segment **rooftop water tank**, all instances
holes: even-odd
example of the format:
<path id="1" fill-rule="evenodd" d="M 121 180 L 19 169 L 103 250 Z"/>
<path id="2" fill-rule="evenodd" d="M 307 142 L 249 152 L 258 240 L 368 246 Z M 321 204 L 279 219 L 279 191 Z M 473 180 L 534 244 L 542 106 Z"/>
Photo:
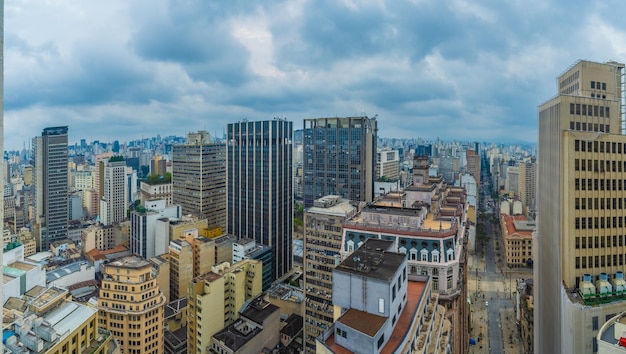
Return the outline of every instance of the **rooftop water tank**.
<path id="1" fill-rule="evenodd" d="M 595 295 L 596 293 L 596 289 L 592 282 L 592 278 L 591 274 L 583 274 L 583 279 L 580 284 L 580 291 L 582 295 Z"/>
<path id="2" fill-rule="evenodd" d="M 612 286 L 609 282 L 608 279 L 608 274 L 604 272 L 601 272 L 598 279 L 596 282 L 597 293 L 601 294 L 605 294 L 610 293 L 613 291 Z"/>
<path id="3" fill-rule="evenodd" d="M 617 271 L 615 274 L 614 278 L 612 280 L 613 287 L 615 292 L 622 292 L 626 291 L 626 282 L 624 279 L 624 275 L 622 271 Z"/>

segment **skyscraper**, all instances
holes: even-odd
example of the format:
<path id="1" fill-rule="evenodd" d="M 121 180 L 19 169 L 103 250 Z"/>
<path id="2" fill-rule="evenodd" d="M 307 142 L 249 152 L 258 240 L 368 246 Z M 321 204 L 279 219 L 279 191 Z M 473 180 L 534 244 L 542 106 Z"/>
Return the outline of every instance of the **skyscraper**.
<path id="1" fill-rule="evenodd" d="M 35 212 L 35 218 L 36 238 L 39 251 L 48 251 L 51 243 L 68 237 L 68 126 L 45 128 L 41 136 L 33 139 L 34 153 L 36 199 Z"/>
<path id="2" fill-rule="evenodd" d="M 123 221 L 126 217 L 128 194 L 128 189 L 126 171 L 126 165 L 122 156 L 114 156 L 104 163 L 104 179 L 103 194 L 101 198 L 100 216 L 102 224 L 109 225 L 118 222 Z"/>
<path id="3" fill-rule="evenodd" d="M 292 161 L 293 147 L 293 123 L 282 119 L 251 122 L 246 121 L 228 124 L 227 129 L 228 232 L 239 238 L 252 238 L 258 243 L 272 247 L 274 255 L 274 280 L 290 270 L 292 265 L 293 201 L 293 165 Z"/>
<path id="4" fill-rule="evenodd" d="M 197 133 L 189 133 L 185 144 L 173 146 L 172 155 L 172 193 L 173 203 L 181 205 L 183 214 L 192 214 L 207 218 L 210 227 L 221 227 L 224 231 L 226 227 L 226 148 L 224 143 L 211 142 L 210 135 L 205 130 Z"/>
<path id="5" fill-rule="evenodd" d="M 373 194 L 377 154 L 377 119 L 365 117 L 327 118 L 304 119 L 303 145 L 304 149 L 303 165 L 304 181 L 304 201 L 306 207 L 312 206 L 315 199 L 330 195 L 337 195 L 348 200 L 372 202 Z"/>
<path id="6" fill-rule="evenodd" d="M 615 62 L 601 63 L 579 61 L 558 77 L 557 84 L 558 95 L 539 106 L 539 144 L 537 164 L 537 232 L 533 247 L 535 251 L 534 298 L 534 353 L 591 353 L 597 351 L 596 335 L 605 320 L 626 309 L 626 302 L 615 292 L 621 292 L 625 265 L 626 189 L 626 136 L 622 135 L 623 86 L 624 65 Z"/>
<path id="7" fill-rule="evenodd" d="M 536 192 L 536 159 L 529 159 L 519 163 L 519 171 L 518 188 L 520 199 L 525 210 L 527 209 L 534 212 L 535 208 Z"/>

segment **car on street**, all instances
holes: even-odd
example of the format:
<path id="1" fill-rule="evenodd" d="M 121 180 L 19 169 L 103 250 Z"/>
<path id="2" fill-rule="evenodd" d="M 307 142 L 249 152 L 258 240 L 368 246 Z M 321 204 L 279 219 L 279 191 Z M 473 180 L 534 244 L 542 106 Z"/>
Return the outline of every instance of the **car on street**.
<path id="1" fill-rule="evenodd" d="M 486 308 L 487 307 L 489 306 L 489 302 L 487 300 L 485 303 Z"/>

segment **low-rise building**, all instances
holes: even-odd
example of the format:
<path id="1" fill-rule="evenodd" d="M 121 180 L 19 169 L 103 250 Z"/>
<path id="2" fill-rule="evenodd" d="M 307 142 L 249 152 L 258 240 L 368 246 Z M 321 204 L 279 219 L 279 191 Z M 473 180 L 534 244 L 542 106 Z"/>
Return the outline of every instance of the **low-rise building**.
<path id="1" fill-rule="evenodd" d="M 523 267 L 532 265 L 532 258 L 533 254 L 532 245 L 532 235 L 536 228 L 536 223 L 533 221 L 528 221 L 526 216 L 520 214 L 512 216 L 505 214 L 501 214 L 500 221 L 505 250 L 507 266 L 514 268 Z"/>

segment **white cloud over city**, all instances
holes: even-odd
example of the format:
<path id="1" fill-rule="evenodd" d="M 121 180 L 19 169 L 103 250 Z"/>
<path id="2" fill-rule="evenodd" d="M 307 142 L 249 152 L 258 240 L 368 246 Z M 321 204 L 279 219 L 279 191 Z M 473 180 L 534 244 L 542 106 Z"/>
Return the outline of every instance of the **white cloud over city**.
<path id="1" fill-rule="evenodd" d="M 555 77 L 578 59 L 626 62 L 626 27 L 622 19 L 626 4 L 620 1 L 603 2 L 528 0 L 523 1 L 453 0 L 375 1 L 337 0 L 244 1 L 164 0 L 120 1 L 67 1 L 14 0 L 5 2 L 5 149 L 19 149 L 47 126 L 69 125 L 70 143 L 78 140 L 123 141 L 157 135 L 179 135 L 203 129 L 220 136 L 228 122 L 285 117 L 301 128 L 303 118 L 329 116 L 378 115 L 380 137 L 433 138 L 505 142 L 536 142 L 536 106 L 556 93 Z"/>

